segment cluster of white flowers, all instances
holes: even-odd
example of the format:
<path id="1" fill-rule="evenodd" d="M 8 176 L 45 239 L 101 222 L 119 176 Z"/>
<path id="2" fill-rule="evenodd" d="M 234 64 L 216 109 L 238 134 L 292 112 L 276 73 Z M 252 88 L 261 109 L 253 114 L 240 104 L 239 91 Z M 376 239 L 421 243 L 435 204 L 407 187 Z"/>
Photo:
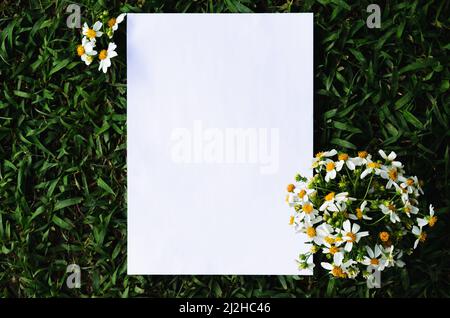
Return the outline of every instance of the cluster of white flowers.
<path id="1" fill-rule="evenodd" d="M 99 21 L 95 22 L 91 28 L 87 23 L 84 23 L 82 30 L 82 43 L 77 46 L 77 54 L 86 65 L 90 65 L 94 60 L 95 56 L 98 56 L 99 61 L 99 66 L 98 70 L 102 70 L 105 74 L 111 65 L 111 59 L 117 56 L 117 52 L 115 50 L 118 46 L 114 43 L 109 41 L 107 48 L 103 49 L 98 52 L 95 50 L 98 38 L 102 37 L 105 32 L 110 40 L 113 36 L 114 32 L 118 30 L 118 26 L 124 19 L 126 14 L 122 13 L 116 18 L 108 19 L 106 31 L 102 32 L 103 23 Z"/>
<path id="2" fill-rule="evenodd" d="M 300 255 L 298 262 L 300 269 L 310 269 L 314 267 L 311 255 L 320 252 L 326 260 L 320 264 L 336 278 L 354 278 L 361 276 L 366 279 L 370 288 L 374 283 L 374 270 L 382 271 L 390 267 L 404 267 L 402 257 L 405 252 L 412 253 L 411 245 L 415 249 L 419 243 L 426 240 L 425 226 L 433 227 L 437 220 L 431 205 L 425 215 L 419 207 L 418 197 L 423 193 L 417 177 L 405 177 L 403 164 L 396 160 L 396 154 L 392 151 L 388 156 L 383 150 L 379 151 L 380 159 L 376 161 L 372 160 L 372 156 L 365 151 L 360 151 L 356 157 L 351 157 L 345 153 L 338 153 L 335 149 L 317 154 L 312 165 L 315 173 L 313 177 L 308 179 L 297 175 L 295 184 L 288 184 L 286 202 L 294 209 L 289 222 L 298 232 L 303 233 L 311 244 L 310 252 Z"/>

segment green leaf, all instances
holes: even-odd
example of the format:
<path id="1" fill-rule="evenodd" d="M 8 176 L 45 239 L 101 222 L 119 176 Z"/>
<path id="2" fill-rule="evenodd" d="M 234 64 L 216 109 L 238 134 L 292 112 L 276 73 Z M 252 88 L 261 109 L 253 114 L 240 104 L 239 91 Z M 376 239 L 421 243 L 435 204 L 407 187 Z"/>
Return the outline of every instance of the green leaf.
<path id="1" fill-rule="evenodd" d="M 54 207 L 54 211 L 56 211 L 73 205 L 78 204 L 82 202 L 82 198 L 80 197 L 74 197 L 76 198 L 72 198 L 56 202 L 56 203 Z"/>
<path id="2" fill-rule="evenodd" d="M 354 144 L 348 141 L 340 139 L 341 138 L 334 138 L 329 142 L 332 144 L 343 147 L 344 148 L 356 150 L 357 148 Z"/>
<path id="3" fill-rule="evenodd" d="M 398 100 L 395 103 L 395 109 L 398 110 L 402 108 L 402 107 L 408 103 L 409 103 L 413 96 L 414 95 L 410 92 L 408 92 Z"/>
<path id="4" fill-rule="evenodd" d="M 286 281 L 285 276 L 281 275 L 278 275 L 278 278 L 283 288 L 283 289 L 287 290 L 288 288 Z"/>
<path id="5" fill-rule="evenodd" d="M 410 112 L 405 110 L 404 112 L 403 110 L 403 115 L 406 120 L 411 124 L 417 128 L 419 129 L 423 129 L 424 128 L 422 122 L 418 119 L 411 113 Z"/>
<path id="6" fill-rule="evenodd" d="M 110 194 L 114 195 L 115 197 L 115 194 L 113 190 L 111 188 L 102 178 L 98 178 L 97 181 L 97 185 L 104 190 Z"/>
<path id="7" fill-rule="evenodd" d="M 53 215 L 52 219 L 53 223 L 62 228 L 67 230 L 71 230 L 74 227 L 73 224 L 72 224 L 67 221 L 62 219 L 55 215 Z"/>
<path id="8" fill-rule="evenodd" d="M 399 70 L 399 74 L 403 74 L 404 73 L 418 70 L 429 67 L 434 64 L 434 61 L 432 60 L 417 60 L 417 61 L 408 65 L 404 67 Z"/>
<path id="9" fill-rule="evenodd" d="M 17 90 L 14 90 L 14 95 L 24 98 L 31 98 L 32 96 L 32 95 L 26 92 L 21 91 Z"/>
<path id="10" fill-rule="evenodd" d="M 51 70 L 49 74 L 49 76 L 50 76 L 64 68 L 64 67 L 68 65 L 71 60 L 70 59 L 67 59 L 60 61 L 56 63 L 55 64 L 53 68 Z"/>

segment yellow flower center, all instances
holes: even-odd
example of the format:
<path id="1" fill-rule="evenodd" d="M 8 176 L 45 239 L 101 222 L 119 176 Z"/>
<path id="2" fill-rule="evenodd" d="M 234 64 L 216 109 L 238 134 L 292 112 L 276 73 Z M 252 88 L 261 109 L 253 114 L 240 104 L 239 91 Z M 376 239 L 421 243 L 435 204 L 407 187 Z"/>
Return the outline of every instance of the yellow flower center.
<path id="1" fill-rule="evenodd" d="M 389 170 L 388 174 L 390 179 L 395 181 L 396 179 L 397 181 L 398 173 L 396 168 L 393 168 Z"/>
<path id="2" fill-rule="evenodd" d="M 78 45 L 77 48 L 77 52 L 78 56 L 81 56 L 85 54 L 85 50 L 83 46 L 82 45 Z"/>
<path id="3" fill-rule="evenodd" d="M 290 216 L 290 218 L 289 225 L 293 225 L 294 223 L 295 217 L 294 216 Z"/>
<path id="4" fill-rule="evenodd" d="M 376 258 L 372 258 L 370 261 L 371 264 L 374 265 L 378 265 L 379 264 L 379 260 Z"/>
<path id="5" fill-rule="evenodd" d="M 409 179 L 408 178 L 406 182 L 408 186 L 412 186 L 414 184 L 414 180 L 410 178 Z"/>
<path id="6" fill-rule="evenodd" d="M 313 253 L 313 254 L 317 252 L 318 250 L 317 246 L 313 245 L 312 245 L 310 249 L 310 252 Z"/>
<path id="7" fill-rule="evenodd" d="M 363 215 L 362 210 L 360 208 L 356 208 L 356 215 L 358 219 L 362 219 Z"/>
<path id="8" fill-rule="evenodd" d="M 395 205 L 391 204 L 389 204 L 388 207 L 388 209 L 392 211 L 396 211 L 396 209 Z"/>
<path id="9" fill-rule="evenodd" d="M 342 153 L 338 155 L 338 159 L 339 161 L 341 160 L 345 161 L 348 160 L 349 157 L 348 154 L 344 153 Z"/>
<path id="10" fill-rule="evenodd" d="M 332 171 L 335 167 L 335 163 L 333 162 L 328 162 L 326 165 L 326 170 L 327 172 Z"/>
<path id="11" fill-rule="evenodd" d="M 347 243 L 348 242 L 352 243 L 356 241 L 356 234 L 351 232 L 347 232 L 346 236 L 350 239 L 347 239 Z"/>
<path id="12" fill-rule="evenodd" d="M 115 18 L 111 18 L 108 22 L 108 26 L 111 28 L 115 25 L 116 21 L 116 20 Z"/>
<path id="13" fill-rule="evenodd" d="M 299 190 L 298 196 L 299 198 L 303 198 L 305 196 L 306 192 L 303 188 L 300 192 Z"/>
<path id="14" fill-rule="evenodd" d="M 107 50 L 101 50 L 99 54 L 99 59 L 102 60 L 106 59 L 107 55 Z"/>
<path id="15" fill-rule="evenodd" d="M 422 232 L 419 237 L 419 239 L 421 242 L 425 242 L 425 241 L 427 237 L 427 236 L 426 232 Z"/>
<path id="16" fill-rule="evenodd" d="M 325 196 L 325 200 L 327 201 L 331 201 L 333 200 L 335 196 L 335 192 L 331 192 Z"/>
<path id="17" fill-rule="evenodd" d="M 374 168 L 379 168 L 381 165 L 379 163 L 373 162 L 369 162 L 367 165 L 368 167 L 373 169 Z"/>
<path id="18" fill-rule="evenodd" d="M 332 274 L 334 277 L 345 278 L 346 276 L 347 275 L 343 272 L 342 268 L 338 267 L 339 266 L 334 266 L 332 270 Z"/>
<path id="19" fill-rule="evenodd" d="M 313 210 L 313 206 L 311 204 L 307 203 L 306 203 L 302 206 L 302 210 L 307 214 L 310 214 Z"/>
<path id="20" fill-rule="evenodd" d="M 287 187 L 287 191 L 289 192 L 293 192 L 295 188 L 295 185 L 293 184 L 289 184 Z"/>
<path id="21" fill-rule="evenodd" d="M 96 31 L 90 28 L 89 28 L 86 33 L 86 36 L 90 39 L 94 39 L 96 36 Z"/>
<path id="22" fill-rule="evenodd" d="M 388 232 L 380 232 L 379 235 L 380 240 L 384 242 L 387 242 L 388 241 L 390 236 Z"/>
<path id="23" fill-rule="evenodd" d="M 361 158 L 366 158 L 368 155 L 369 154 L 365 151 L 359 151 L 358 153 L 358 157 Z"/>
<path id="24" fill-rule="evenodd" d="M 336 242 L 341 242 L 342 240 L 342 238 L 338 236 L 333 240 Z"/>
<path id="25" fill-rule="evenodd" d="M 306 231 L 306 234 L 310 237 L 314 237 L 316 235 L 316 231 L 315 231 L 314 227 L 308 227 Z"/>
<path id="26" fill-rule="evenodd" d="M 335 243 L 333 242 L 335 241 L 332 237 L 328 236 L 324 238 L 325 242 L 327 242 L 329 244 Z"/>
<path id="27" fill-rule="evenodd" d="M 339 251 L 339 249 L 335 246 L 333 246 L 329 248 L 329 253 L 333 255 Z"/>
<path id="28" fill-rule="evenodd" d="M 323 152 L 319 152 L 314 156 L 318 159 L 320 158 L 325 154 Z"/>
<path id="29" fill-rule="evenodd" d="M 437 217 L 436 216 L 432 216 L 429 220 L 428 223 L 430 227 L 433 227 L 437 221 Z"/>

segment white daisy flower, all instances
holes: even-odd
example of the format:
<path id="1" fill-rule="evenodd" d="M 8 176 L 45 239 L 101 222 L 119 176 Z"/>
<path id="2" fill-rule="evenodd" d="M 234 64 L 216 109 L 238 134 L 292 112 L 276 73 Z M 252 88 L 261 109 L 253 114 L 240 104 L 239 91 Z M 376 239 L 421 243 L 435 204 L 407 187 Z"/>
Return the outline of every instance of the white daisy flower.
<path id="1" fill-rule="evenodd" d="M 352 158 L 353 163 L 357 166 L 360 166 L 365 165 L 369 162 L 371 162 L 371 160 L 372 156 L 365 151 L 359 151 L 357 157 Z"/>
<path id="2" fill-rule="evenodd" d="M 303 202 L 309 202 L 311 197 L 312 197 L 315 195 L 316 191 L 315 189 L 310 189 L 306 187 L 296 187 L 296 188 L 294 191 L 294 192 L 298 198 L 298 201 Z"/>
<path id="3" fill-rule="evenodd" d="M 437 221 L 437 216 L 435 216 L 434 208 L 430 203 L 429 210 L 429 215 L 424 217 L 425 218 L 417 218 L 417 222 L 419 226 L 420 227 L 424 227 L 422 226 L 428 225 L 431 227 L 433 227 Z"/>
<path id="4" fill-rule="evenodd" d="M 386 185 L 386 189 L 390 189 L 395 183 L 399 181 L 402 182 L 406 181 L 406 179 L 401 173 L 401 172 L 397 166 L 382 166 L 380 175 L 383 179 L 387 179 L 388 181 Z"/>
<path id="5" fill-rule="evenodd" d="M 393 161 L 395 160 L 397 156 L 395 152 L 391 151 L 389 155 L 385 155 L 387 154 L 382 150 L 379 150 L 379 153 L 382 158 L 388 163 L 393 166 L 400 168 L 402 167 L 402 166 L 401 162 L 397 161 Z"/>
<path id="6" fill-rule="evenodd" d="M 101 69 L 105 74 L 107 70 L 111 65 L 111 61 L 110 59 L 118 55 L 115 51 L 117 45 L 113 43 L 109 43 L 108 48 L 107 50 L 101 50 L 98 56 L 99 56 L 100 61 L 99 70 Z"/>
<path id="7" fill-rule="evenodd" d="M 362 262 L 361 263 L 371 268 L 375 269 L 379 271 L 383 271 L 385 267 L 386 263 L 386 260 L 379 245 L 375 245 L 375 247 L 373 250 L 368 246 L 366 246 L 366 249 L 368 256 L 364 256 L 364 258 Z"/>
<path id="8" fill-rule="evenodd" d="M 336 164 L 333 160 L 327 159 L 325 162 L 326 171 L 325 180 L 326 182 L 330 182 L 329 181 L 336 178 L 337 172 L 338 170 L 339 172 L 342 168 L 342 165 L 340 164 Z"/>
<path id="9" fill-rule="evenodd" d="M 118 23 L 119 25 L 124 19 L 126 15 L 126 13 L 122 13 L 116 18 L 112 18 L 108 21 L 108 25 L 112 30 L 113 31 L 117 31 L 118 27 Z"/>
<path id="10" fill-rule="evenodd" d="M 367 201 L 363 201 L 358 209 L 357 207 L 356 210 L 356 214 L 349 214 L 349 218 L 353 220 L 360 220 L 362 219 L 367 220 L 371 220 L 373 219 L 365 214 L 369 211 L 369 208 L 365 207 L 367 206 Z"/>
<path id="11" fill-rule="evenodd" d="M 330 150 L 332 151 L 321 152 L 317 153 L 314 159 L 313 160 L 312 167 L 315 168 L 321 163 L 323 158 L 326 158 L 331 157 L 337 154 L 337 151 L 334 149 Z"/>
<path id="12" fill-rule="evenodd" d="M 396 208 L 395 205 L 391 204 L 390 204 L 387 206 L 383 204 L 380 204 L 379 207 L 384 214 L 389 214 L 390 220 L 393 223 L 400 222 L 400 219 L 396 212 Z"/>
<path id="13" fill-rule="evenodd" d="M 401 195 L 401 199 L 404 205 L 406 202 L 410 201 L 410 198 L 407 190 L 399 185 L 395 182 L 392 183 L 396 189 L 397 193 L 399 193 Z"/>
<path id="14" fill-rule="evenodd" d="M 412 205 L 410 201 L 406 201 L 404 207 L 402 209 L 407 215 L 409 218 L 411 215 L 412 214 L 417 214 L 419 212 L 419 208 L 415 207 L 417 206 Z"/>
<path id="15" fill-rule="evenodd" d="M 337 212 L 341 211 L 340 207 L 347 207 L 345 206 L 341 206 L 337 204 L 348 202 L 347 201 L 356 199 L 348 197 L 348 192 L 342 192 L 335 195 L 335 192 L 331 192 L 325 196 L 325 198 L 324 202 L 319 208 L 320 211 L 324 211 Z"/>
<path id="16" fill-rule="evenodd" d="M 315 219 L 318 214 L 318 212 L 310 202 L 306 202 L 302 204 L 301 209 L 299 213 L 300 218 L 306 220 L 304 221 L 310 222 L 314 219 Z"/>
<path id="17" fill-rule="evenodd" d="M 356 166 L 353 158 L 350 158 L 348 154 L 344 153 L 340 153 L 338 156 L 338 161 L 336 164 L 337 168 L 340 168 L 336 171 L 340 171 L 341 169 L 345 162 L 345 164 L 349 170 L 354 170 Z"/>
<path id="18" fill-rule="evenodd" d="M 86 65 L 90 65 L 93 60 L 93 58 L 97 53 L 94 49 L 95 45 L 95 42 L 89 41 L 86 37 L 82 37 L 82 44 L 77 46 L 77 54 Z"/>
<path id="19" fill-rule="evenodd" d="M 333 263 L 323 262 L 322 261 L 321 265 L 324 269 L 329 270 L 331 274 L 335 277 L 343 278 L 346 277 L 344 270 L 343 262 L 344 256 L 342 253 L 335 253 L 333 256 Z"/>
<path id="20" fill-rule="evenodd" d="M 318 235 L 317 231 L 317 227 L 314 225 L 322 221 L 322 220 L 321 216 L 315 219 L 316 220 L 302 222 L 302 224 L 297 227 L 297 231 L 301 233 L 305 233 L 307 236 L 306 240 L 307 242 L 311 242 L 311 241 L 320 246 L 322 242 L 322 238 Z"/>
<path id="21" fill-rule="evenodd" d="M 82 34 L 86 36 L 90 41 L 95 41 L 96 39 L 96 37 L 101 37 L 103 34 L 103 32 L 99 31 L 101 29 L 102 25 L 103 24 L 99 21 L 97 21 L 92 27 L 92 28 L 89 27 L 87 23 L 84 23 L 82 30 Z"/>
<path id="22" fill-rule="evenodd" d="M 369 159 L 367 159 L 366 162 L 366 169 L 362 172 L 360 177 L 361 179 L 365 178 L 368 174 L 373 173 L 377 174 L 375 175 L 380 175 L 381 171 L 383 171 L 379 168 L 381 168 L 381 164 L 374 162 Z"/>
<path id="23" fill-rule="evenodd" d="M 324 240 L 330 243 L 333 243 L 335 240 L 335 238 L 333 234 L 334 232 L 334 228 L 330 225 L 326 223 L 321 223 L 317 228 L 317 235 Z"/>
<path id="24" fill-rule="evenodd" d="M 323 245 L 326 246 L 322 248 L 323 253 L 325 254 L 329 254 L 333 255 L 337 253 L 344 253 L 343 249 L 334 243 L 330 243 L 326 241 L 323 241 Z"/>
<path id="25" fill-rule="evenodd" d="M 415 185 L 419 185 L 418 178 L 415 176 L 405 179 L 407 180 L 399 185 L 408 192 L 406 193 L 412 194 L 417 190 Z"/>
<path id="26" fill-rule="evenodd" d="M 423 231 L 421 226 L 420 228 L 414 225 L 412 229 L 412 232 L 416 237 L 417 238 L 414 243 L 414 249 L 416 248 L 419 242 L 425 242 L 427 236 L 426 232 Z"/>
<path id="27" fill-rule="evenodd" d="M 394 247 L 392 244 L 391 246 L 385 249 L 384 249 L 383 253 L 385 258 L 385 263 L 386 267 L 395 267 L 393 266 L 399 267 L 403 267 L 405 264 L 401 259 L 404 253 L 400 250 L 398 250 L 397 255 L 394 255 Z"/>
<path id="28" fill-rule="evenodd" d="M 368 231 L 359 232 L 360 228 L 359 224 L 354 223 L 353 226 L 349 220 L 345 220 L 343 224 L 343 230 L 341 230 L 343 235 L 344 235 L 344 239 L 346 242 L 344 249 L 348 252 L 352 251 L 353 245 L 354 243 L 358 243 L 361 238 L 369 235 Z"/>

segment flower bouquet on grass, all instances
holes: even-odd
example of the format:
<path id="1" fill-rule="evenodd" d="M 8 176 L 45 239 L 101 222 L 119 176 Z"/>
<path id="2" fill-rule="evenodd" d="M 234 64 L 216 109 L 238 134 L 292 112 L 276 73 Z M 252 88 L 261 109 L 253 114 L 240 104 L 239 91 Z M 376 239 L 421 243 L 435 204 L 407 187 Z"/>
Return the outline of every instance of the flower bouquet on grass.
<path id="1" fill-rule="evenodd" d="M 108 18 L 108 13 L 104 12 L 101 17 L 104 22 L 96 21 L 91 27 L 85 22 L 82 28 L 82 36 L 81 43 L 76 47 L 77 54 L 84 63 L 89 66 L 98 57 L 98 71 L 102 70 L 104 74 L 111 65 L 111 59 L 117 56 L 116 50 L 117 46 L 114 42 L 104 42 L 99 45 L 100 38 L 104 38 L 105 33 L 109 40 L 113 39 L 114 33 L 118 30 L 118 26 L 124 19 L 126 14 L 124 13 L 120 14 L 117 18 Z"/>
<path id="2" fill-rule="evenodd" d="M 322 253 L 326 261 L 320 263 L 335 278 L 350 278 L 365 277 L 370 288 L 376 285 L 376 272 L 381 272 L 392 267 L 404 267 L 402 256 L 406 253 L 410 254 L 422 242 L 426 240 L 426 228 L 434 226 L 437 220 L 431 204 L 426 210 L 418 199 L 423 192 L 417 177 L 406 176 L 402 163 L 396 160 L 396 154 L 392 151 L 388 156 L 383 150 L 379 150 L 379 158 L 374 158 L 365 151 L 360 151 L 356 157 L 351 157 L 345 153 L 338 153 L 334 150 L 318 153 L 313 161 L 314 176 L 308 179 L 297 174 L 295 184 L 288 184 L 286 201 L 293 210 L 289 222 L 297 231 L 306 235 L 306 241 L 311 243 L 310 251 L 299 256 L 298 263 L 300 269 L 314 268 L 311 256 L 316 253 Z"/>

